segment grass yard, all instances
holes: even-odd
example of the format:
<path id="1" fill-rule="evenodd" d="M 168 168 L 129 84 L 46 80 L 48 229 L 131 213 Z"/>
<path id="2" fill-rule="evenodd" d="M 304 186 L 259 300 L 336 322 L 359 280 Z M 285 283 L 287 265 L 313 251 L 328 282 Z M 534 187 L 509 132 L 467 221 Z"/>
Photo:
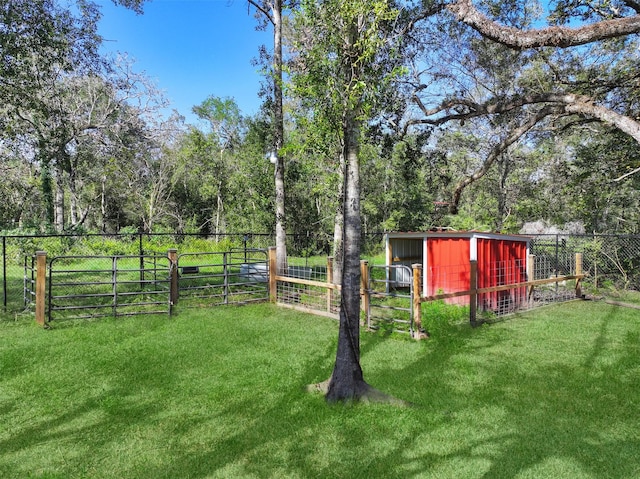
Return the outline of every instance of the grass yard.
<path id="1" fill-rule="evenodd" d="M 640 306 L 640 292 L 636 291 L 625 290 L 619 291 L 609 291 L 605 293 L 605 295 L 609 301 L 616 301 L 624 303 L 633 305 Z"/>
<path id="2" fill-rule="evenodd" d="M 532 311 L 474 329 L 455 320 L 429 323 L 432 339 L 420 343 L 383 333 L 362 333 L 362 361 L 366 379 L 381 390 L 416 404 L 409 409 L 385 405 L 328 406 L 320 396 L 305 393 L 305 385 L 325 379 L 330 374 L 336 348 L 337 322 L 267 305 L 182 311 L 171 319 L 166 315 L 56 324 L 52 330 L 41 330 L 30 321 L 0 321 L 0 477 L 5 478 L 432 478 L 640 478 L 640 311 L 597 302 L 574 302 Z"/>

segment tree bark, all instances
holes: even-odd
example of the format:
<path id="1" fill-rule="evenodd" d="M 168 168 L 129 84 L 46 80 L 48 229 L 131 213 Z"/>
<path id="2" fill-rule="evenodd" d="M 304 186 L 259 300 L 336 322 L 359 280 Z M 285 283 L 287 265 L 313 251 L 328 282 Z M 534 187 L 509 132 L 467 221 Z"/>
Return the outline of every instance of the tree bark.
<path id="1" fill-rule="evenodd" d="M 276 157 L 275 172 L 275 231 L 276 253 L 276 268 L 278 272 L 286 272 L 287 267 L 285 196 L 285 170 L 284 159 L 279 156 L 284 143 L 283 92 L 282 87 L 283 80 L 282 67 L 282 22 L 283 0 L 247 0 L 249 4 L 256 8 L 273 26 L 274 32 L 274 45 L 272 69 L 273 93 L 273 146 Z"/>
<path id="2" fill-rule="evenodd" d="M 55 193 L 55 204 L 54 208 L 55 212 L 55 217 L 54 224 L 56 231 L 60 232 L 64 231 L 65 218 L 64 217 L 64 188 L 62 176 L 62 173 L 58 168 L 56 172 Z"/>
<path id="3" fill-rule="evenodd" d="M 284 137 L 282 74 L 282 0 L 273 0 L 272 7 L 272 19 L 274 31 L 273 85 L 274 91 L 274 145 L 276 156 L 275 174 L 276 232 L 276 267 L 279 272 L 286 272 L 287 268 L 286 227 L 285 204 L 285 169 L 284 160 L 279 152 L 283 148 Z"/>
<path id="4" fill-rule="evenodd" d="M 221 191 L 221 181 L 218 186 L 218 191 L 216 197 L 216 201 L 217 207 L 216 205 L 215 227 L 214 225 L 215 231 L 215 235 L 216 241 L 219 241 L 220 237 L 219 235 L 222 233 L 221 228 L 221 224 L 223 212 L 223 203 Z"/>
<path id="5" fill-rule="evenodd" d="M 368 386 L 364 381 L 362 369 L 360 365 L 359 323 L 360 319 L 360 243 L 361 230 L 359 164 L 358 156 L 359 144 L 359 124 L 353 112 L 348 112 L 344 121 L 345 156 L 346 166 L 344 178 L 344 218 L 343 263 L 339 333 L 336 360 L 326 398 L 330 402 L 357 400 L 367 392 Z"/>
<path id="6" fill-rule="evenodd" d="M 588 25 L 577 27 L 554 26 L 540 29 L 525 30 L 501 25 L 485 16 L 474 7 L 472 0 L 456 0 L 446 7 L 460 21 L 468 25 L 485 37 L 494 41 L 515 49 L 526 49 L 547 46 L 563 48 L 582 45 L 605 39 L 618 37 L 640 32 L 640 15 L 604 20 Z"/>
<path id="7" fill-rule="evenodd" d="M 53 187 L 53 180 L 51 172 L 51 166 L 46 158 L 40 157 L 40 161 L 42 162 L 41 173 L 41 184 L 43 199 L 45 206 L 46 221 L 48 226 L 51 227 L 55 225 L 55 205 Z"/>
<path id="8" fill-rule="evenodd" d="M 69 214 L 70 218 L 70 225 L 72 228 L 78 225 L 80 216 L 79 214 L 78 197 L 77 189 L 76 184 L 76 170 L 73 165 L 69 172 L 69 189 L 70 193 L 69 198 L 70 210 Z"/>
<path id="9" fill-rule="evenodd" d="M 107 229 L 107 218 L 106 195 L 106 183 L 107 177 L 103 174 L 101 181 L 101 228 L 102 233 L 106 233 Z"/>
<path id="10" fill-rule="evenodd" d="M 339 167 L 339 173 L 341 180 L 339 183 L 338 198 L 338 204 L 334 221 L 334 229 L 333 252 L 334 259 L 333 274 L 333 284 L 341 284 L 342 278 L 343 264 L 344 248 L 343 244 L 344 228 L 344 204 L 343 200 L 345 188 L 345 163 L 344 148 L 340 154 Z"/>

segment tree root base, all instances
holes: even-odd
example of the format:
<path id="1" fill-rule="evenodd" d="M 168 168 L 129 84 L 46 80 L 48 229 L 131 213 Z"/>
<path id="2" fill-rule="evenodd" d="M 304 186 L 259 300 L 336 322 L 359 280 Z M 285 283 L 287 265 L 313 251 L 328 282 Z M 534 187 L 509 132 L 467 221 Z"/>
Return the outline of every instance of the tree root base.
<path id="1" fill-rule="evenodd" d="M 328 402 L 337 402 L 352 403 L 356 402 L 368 404 L 372 403 L 381 404 L 388 404 L 400 407 L 412 407 L 413 404 L 385 393 L 371 386 L 363 381 L 356 389 L 352 398 Z M 327 396 L 331 379 L 328 379 L 319 383 L 307 385 L 306 391 L 315 394 L 321 394 L 326 397 Z"/>

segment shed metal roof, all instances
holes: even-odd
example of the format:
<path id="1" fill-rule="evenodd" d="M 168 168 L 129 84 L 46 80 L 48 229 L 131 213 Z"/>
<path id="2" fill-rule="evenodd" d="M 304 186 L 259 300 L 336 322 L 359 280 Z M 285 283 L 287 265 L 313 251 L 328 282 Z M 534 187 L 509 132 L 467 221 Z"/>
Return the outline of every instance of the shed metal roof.
<path id="1" fill-rule="evenodd" d="M 393 239 L 397 238 L 401 239 L 442 238 L 480 238 L 487 239 L 506 240 L 524 242 L 530 242 L 532 237 L 523 235 L 509 234 L 475 231 L 426 231 L 424 232 L 391 232 L 386 234 L 386 238 Z"/>

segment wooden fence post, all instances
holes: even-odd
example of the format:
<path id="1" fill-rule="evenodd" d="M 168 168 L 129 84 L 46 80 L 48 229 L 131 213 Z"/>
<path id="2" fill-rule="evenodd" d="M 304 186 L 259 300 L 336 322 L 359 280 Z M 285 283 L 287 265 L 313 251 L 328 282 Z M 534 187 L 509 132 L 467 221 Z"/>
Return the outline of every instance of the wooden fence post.
<path id="1" fill-rule="evenodd" d="M 428 337 L 426 332 L 423 328 L 421 314 L 421 302 L 422 264 L 416 263 L 412 265 L 412 273 L 413 285 L 412 289 L 413 331 L 413 335 L 414 339 L 423 339 Z"/>
<path id="2" fill-rule="evenodd" d="M 582 253 L 575 253 L 575 275 L 578 276 L 583 274 L 583 258 Z M 575 287 L 576 298 L 582 298 L 581 283 L 581 278 L 576 278 L 576 282 Z"/>
<path id="3" fill-rule="evenodd" d="M 369 287 L 369 279 L 368 260 L 360 260 L 361 284 L 361 293 L 362 297 L 361 308 L 365 313 L 366 321 L 367 326 L 369 323 L 370 300 Z M 364 320 L 360 322 L 362 325 L 365 321 Z"/>
<path id="4" fill-rule="evenodd" d="M 177 249 L 169 249 L 167 254 L 170 264 L 170 301 L 172 306 L 175 306 L 178 302 L 179 294 L 178 271 L 178 260 Z"/>
<path id="5" fill-rule="evenodd" d="M 333 257 L 329 256 L 327 258 L 327 271 L 326 282 L 329 284 L 333 284 Z M 327 312 L 329 313 L 331 312 L 331 308 L 333 293 L 333 289 L 327 287 Z"/>
<path id="6" fill-rule="evenodd" d="M 269 294 L 270 302 L 275 303 L 277 300 L 277 285 L 276 276 L 277 272 L 276 270 L 277 266 L 276 255 L 276 247 L 268 247 L 269 273 Z"/>
<path id="7" fill-rule="evenodd" d="M 477 320 L 476 322 L 477 314 L 477 260 L 471 260 L 470 263 L 470 325 L 474 328 L 477 324 Z"/>
<path id="8" fill-rule="evenodd" d="M 36 263 L 35 306 L 35 319 L 38 324 L 44 327 L 46 324 L 45 314 L 46 294 L 46 275 L 47 253 L 43 251 L 38 251 L 36 254 Z"/>

